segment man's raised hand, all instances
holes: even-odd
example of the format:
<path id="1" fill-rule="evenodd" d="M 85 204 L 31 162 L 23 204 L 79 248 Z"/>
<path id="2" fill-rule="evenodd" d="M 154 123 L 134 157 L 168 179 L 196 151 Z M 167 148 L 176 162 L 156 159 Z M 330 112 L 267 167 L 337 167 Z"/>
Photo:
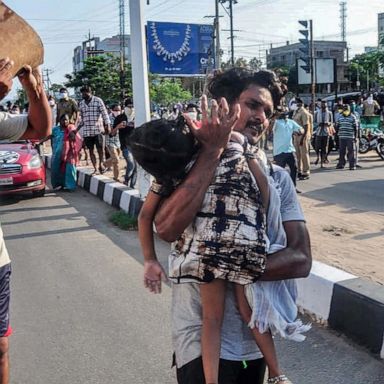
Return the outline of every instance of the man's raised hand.
<path id="1" fill-rule="evenodd" d="M 201 126 L 192 121 L 192 120 L 189 116 L 185 114 L 184 117 L 193 134 L 200 143 L 203 149 L 212 151 L 216 150 L 223 151 L 229 141 L 230 135 L 235 126 L 240 114 L 240 105 L 236 104 L 230 114 L 230 112 L 228 104 L 225 98 L 220 99 L 220 105 L 213 99 L 211 103 L 211 110 L 209 114 L 207 97 L 204 94 L 201 100 L 202 117 Z"/>

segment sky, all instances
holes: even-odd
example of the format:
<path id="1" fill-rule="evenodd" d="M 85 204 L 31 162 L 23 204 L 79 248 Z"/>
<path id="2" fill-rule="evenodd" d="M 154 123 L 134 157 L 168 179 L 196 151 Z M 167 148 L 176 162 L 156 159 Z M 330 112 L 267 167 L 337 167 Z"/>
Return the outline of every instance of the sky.
<path id="1" fill-rule="evenodd" d="M 50 69 L 51 82 L 62 84 L 65 73 L 72 73 L 72 57 L 74 48 L 87 38 L 89 33 L 102 39 L 119 33 L 119 0 L 39 0 L 35 1 L 17 0 L 3 0 L 7 5 L 28 21 L 41 37 L 45 48 L 45 61 L 42 69 Z M 235 43 L 235 56 L 249 58 L 256 57 L 262 58 L 272 42 L 275 46 L 284 45 L 286 41 L 297 42 L 300 37 L 298 19 L 313 19 L 314 39 L 340 40 L 340 6 L 338 0 L 238 0 L 233 9 L 234 13 Z M 384 0 L 347 0 L 347 40 L 351 56 L 363 52 L 365 46 L 377 46 L 377 14 L 384 11 Z M 146 20 L 157 21 L 199 23 L 211 23 L 213 20 L 204 16 L 214 15 L 215 0 L 150 0 L 150 5 L 145 5 L 144 12 Z M 229 29 L 229 18 L 222 6 L 220 6 L 221 45 L 227 58 L 230 46 L 229 32 L 222 30 Z M 129 0 L 126 0 L 126 32 L 129 33 Z"/>

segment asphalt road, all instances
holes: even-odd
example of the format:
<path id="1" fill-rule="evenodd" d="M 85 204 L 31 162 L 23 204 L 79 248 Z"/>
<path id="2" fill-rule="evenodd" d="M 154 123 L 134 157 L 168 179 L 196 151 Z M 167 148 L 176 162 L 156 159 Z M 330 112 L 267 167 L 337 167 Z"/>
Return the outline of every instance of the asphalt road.
<path id="1" fill-rule="evenodd" d="M 357 209 L 364 211 L 370 211 L 378 213 L 384 213 L 384 161 L 380 159 L 375 151 L 371 151 L 366 154 L 359 155 L 359 164 L 363 167 L 354 171 L 350 171 L 347 165 L 344 170 L 335 170 L 337 154 L 333 151 L 330 157 L 331 164 L 322 169 L 318 166 L 312 165 L 311 176 L 309 180 L 302 181 L 298 181 L 298 188 L 302 191 L 304 196 L 322 201 L 326 204 L 337 204 L 349 210 Z M 311 160 L 314 161 L 315 158 L 312 150 Z"/>
<path id="2" fill-rule="evenodd" d="M 11 374 L 13 384 L 54 384 L 75 383 L 162 384 L 175 383 L 174 373 L 171 369 L 170 304 L 170 288 L 166 285 L 161 296 L 150 295 L 142 288 L 142 263 L 136 232 L 124 232 L 110 225 L 107 216 L 114 210 L 84 191 L 80 190 L 74 193 L 48 193 L 47 197 L 36 199 L 25 198 L 1 200 L 0 215 L 7 245 L 13 261 L 11 319 L 15 334 L 11 338 Z M 305 342 L 299 344 L 285 341 L 277 341 L 281 365 L 295 384 L 384 384 L 384 363 L 363 349 L 331 331 L 315 324 Z M 159 241 L 158 248 L 161 261 L 165 262 L 169 246 Z"/>

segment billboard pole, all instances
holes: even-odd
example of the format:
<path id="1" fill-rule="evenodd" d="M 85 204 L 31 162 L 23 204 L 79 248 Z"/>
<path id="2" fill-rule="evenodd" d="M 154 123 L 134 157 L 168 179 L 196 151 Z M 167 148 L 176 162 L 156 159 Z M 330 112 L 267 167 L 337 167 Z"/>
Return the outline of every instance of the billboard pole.
<path id="1" fill-rule="evenodd" d="M 143 10 L 146 0 L 130 0 L 129 4 L 130 16 L 131 48 L 132 82 L 133 99 L 135 110 L 135 126 L 139 126 L 150 120 L 149 86 L 148 81 L 147 55 L 144 18 Z M 150 176 L 141 168 L 138 169 L 138 186 L 141 197 L 145 197 L 149 189 L 150 183 Z"/>

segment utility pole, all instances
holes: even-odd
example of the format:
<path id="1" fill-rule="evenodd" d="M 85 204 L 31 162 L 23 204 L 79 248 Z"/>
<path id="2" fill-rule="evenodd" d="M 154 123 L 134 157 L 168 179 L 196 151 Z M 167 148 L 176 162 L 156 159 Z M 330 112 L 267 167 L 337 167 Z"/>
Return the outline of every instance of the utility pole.
<path id="1" fill-rule="evenodd" d="M 221 65 L 221 56 L 220 37 L 219 18 L 224 16 L 219 16 L 219 0 L 215 0 L 215 15 L 207 15 L 203 17 L 206 18 L 213 18 L 214 20 L 213 24 L 214 30 L 213 34 L 214 38 L 214 40 L 212 44 L 214 49 L 212 50 L 214 51 L 215 67 L 217 69 L 219 69 Z"/>
<path id="2" fill-rule="evenodd" d="M 50 93 L 50 89 L 52 84 L 51 83 L 49 75 L 53 73 L 54 72 L 50 69 L 45 69 L 41 72 L 43 72 L 43 82 L 48 93 L 49 95 Z"/>
<path id="3" fill-rule="evenodd" d="M 347 2 L 345 1 L 341 1 L 340 4 L 340 20 L 341 34 L 341 38 L 343 42 L 346 42 L 346 30 L 347 10 Z M 346 57 L 347 63 L 349 60 L 349 50 L 347 45 L 346 52 Z"/>
<path id="4" fill-rule="evenodd" d="M 221 55 L 220 36 L 219 17 L 220 17 L 219 12 L 219 0 L 215 0 L 215 36 L 216 38 L 215 43 L 216 41 L 215 48 L 215 65 L 216 69 L 220 69 L 221 65 Z"/>
<path id="5" fill-rule="evenodd" d="M 120 93 L 121 100 L 122 102 L 125 98 L 125 64 L 126 60 L 125 51 L 125 0 L 119 0 L 119 9 L 120 31 Z"/>
<path id="6" fill-rule="evenodd" d="M 234 50 L 234 30 L 235 32 L 233 25 L 233 4 L 237 4 L 237 0 L 219 0 L 220 3 L 223 4 L 229 1 L 229 13 L 227 12 L 230 18 L 230 30 L 231 50 L 231 63 L 232 67 L 234 66 L 235 62 L 234 57 L 235 59 Z"/>
<path id="7" fill-rule="evenodd" d="M 233 0 L 229 0 L 230 4 L 229 6 L 230 16 L 230 30 L 231 48 L 231 63 L 232 67 L 233 67 L 235 63 L 234 58 L 234 40 L 233 21 Z"/>

